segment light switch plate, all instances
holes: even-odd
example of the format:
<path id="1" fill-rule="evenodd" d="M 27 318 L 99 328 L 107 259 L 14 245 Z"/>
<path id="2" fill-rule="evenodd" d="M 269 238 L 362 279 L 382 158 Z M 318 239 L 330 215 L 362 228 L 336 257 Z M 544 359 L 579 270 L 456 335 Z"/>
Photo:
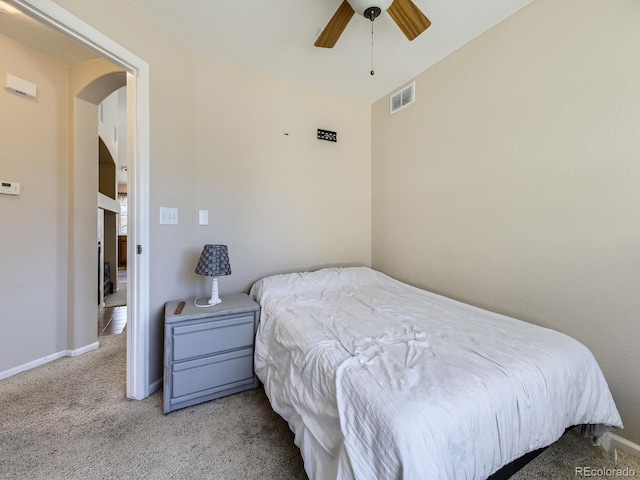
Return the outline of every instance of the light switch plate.
<path id="1" fill-rule="evenodd" d="M 19 195 L 20 193 L 20 184 L 16 182 L 2 181 L 0 181 L 0 194 Z"/>
<path id="2" fill-rule="evenodd" d="M 198 215 L 199 221 L 199 225 L 208 225 L 208 210 L 199 210 L 199 217 Z"/>
<path id="3" fill-rule="evenodd" d="M 178 209 L 176 208 L 164 207 L 160 207 L 160 224 L 177 225 L 178 223 Z"/>

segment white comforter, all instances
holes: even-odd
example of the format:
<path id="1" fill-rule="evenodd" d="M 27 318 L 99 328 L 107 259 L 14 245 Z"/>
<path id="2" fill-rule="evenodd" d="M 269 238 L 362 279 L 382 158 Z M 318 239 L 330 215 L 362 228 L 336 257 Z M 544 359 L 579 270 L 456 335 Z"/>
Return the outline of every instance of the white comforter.
<path id="1" fill-rule="evenodd" d="M 275 411 L 288 420 L 304 459 L 306 472 L 313 479 L 483 479 L 523 454 L 555 442 L 569 426 L 587 423 L 623 427 L 605 379 L 588 348 L 564 334 L 474 307 L 412 287 L 367 268 L 343 268 L 268 277 L 255 283 L 250 293 L 262 306 L 255 353 L 255 368 Z"/>

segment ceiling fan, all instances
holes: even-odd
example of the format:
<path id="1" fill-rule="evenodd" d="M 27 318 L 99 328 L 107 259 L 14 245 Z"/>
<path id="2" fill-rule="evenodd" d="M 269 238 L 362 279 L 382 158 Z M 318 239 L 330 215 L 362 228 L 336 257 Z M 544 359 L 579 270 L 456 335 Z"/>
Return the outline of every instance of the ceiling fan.
<path id="1" fill-rule="evenodd" d="M 379 16 L 382 11 L 386 10 L 400 29 L 410 41 L 414 39 L 430 26 L 431 22 L 411 0 L 344 0 L 316 41 L 315 47 L 332 48 L 340 37 L 355 12 L 373 21 Z"/>

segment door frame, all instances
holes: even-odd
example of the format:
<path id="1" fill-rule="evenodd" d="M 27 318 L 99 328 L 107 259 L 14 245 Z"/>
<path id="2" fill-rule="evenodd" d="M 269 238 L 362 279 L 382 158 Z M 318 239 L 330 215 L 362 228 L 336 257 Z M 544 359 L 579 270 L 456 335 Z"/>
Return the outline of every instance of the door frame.
<path id="1" fill-rule="evenodd" d="M 128 181 L 131 194 L 128 215 L 128 255 L 127 264 L 129 279 L 127 286 L 127 314 L 128 320 L 127 333 L 126 394 L 129 399 L 145 399 L 150 393 L 148 361 L 149 357 L 149 64 L 50 0 L 6 0 L 31 17 L 59 31 L 123 69 L 127 72 L 127 100 L 130 162 L 128 172 Z"/>

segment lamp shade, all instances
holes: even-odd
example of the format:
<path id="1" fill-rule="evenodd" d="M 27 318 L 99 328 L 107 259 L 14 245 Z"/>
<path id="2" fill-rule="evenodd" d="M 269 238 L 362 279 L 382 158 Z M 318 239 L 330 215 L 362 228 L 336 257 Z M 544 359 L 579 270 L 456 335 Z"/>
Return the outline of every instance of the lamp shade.
<path id="1" fill-rule="evenodd" d="M 231 271 L 227 245 L 221 245 L 207 244 L 204 247 L 194 273 L 202 275 L 216 277 L 230 275 Z"/>

